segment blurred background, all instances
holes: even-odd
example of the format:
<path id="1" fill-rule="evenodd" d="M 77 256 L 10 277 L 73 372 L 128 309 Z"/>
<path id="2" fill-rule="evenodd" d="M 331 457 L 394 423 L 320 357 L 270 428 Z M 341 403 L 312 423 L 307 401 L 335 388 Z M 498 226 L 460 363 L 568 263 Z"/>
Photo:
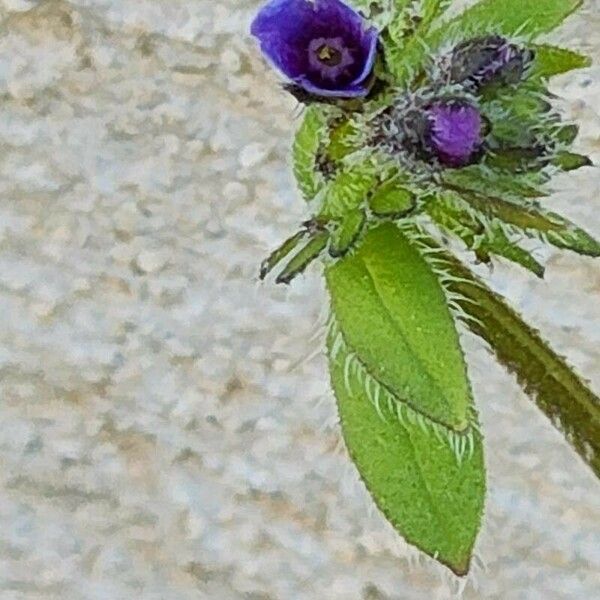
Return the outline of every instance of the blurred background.
<path id="1" fill-rule="evenodd" d="M 257 282 L 257 266 L 268 251 L 294 230 L 307 211 L 296 193 L 286 158 L 300 108 L 283 92 L 246 33 L 259 2 L 251 0 L 0 0 L 0 599 L 47 599 L 446 600 L 454 597 L 515 600 L 600 598 L 600 483 L 476 340 L 465 336 L 486 439 L 489 486 L 486 515 L 471 575 L 459 585 L 439 566 L 405 546 L 372 505 L 343 448 L 321 343 L 327 302 L 317 266 L 288 288 Z M 544 283 L 504 264 L 481 270 L 600 391 L 600 262 L 551 251 Z M 582 123 L 578 149 L 600 162 L 600 65 L 559 78 L 553 85 L 565 113 Z M 546 202 L 600 236 L 600 175 L 593 167 L 555 181 L 557 192 Z M 554 38 L 600 59 L 600 2 L 589 0 Z"/>

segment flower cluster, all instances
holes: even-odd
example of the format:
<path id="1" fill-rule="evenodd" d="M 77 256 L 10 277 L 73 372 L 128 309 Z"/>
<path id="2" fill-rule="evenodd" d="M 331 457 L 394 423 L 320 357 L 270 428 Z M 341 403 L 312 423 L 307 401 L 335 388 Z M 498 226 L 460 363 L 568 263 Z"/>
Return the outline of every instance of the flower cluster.
<path id="1" fill-rule="evenodd" d="M 382 150 L 410 169 L 457 168 L 470 164 L 481 157 L 488 126 L 477 105 L 471 99 L 454 95 L 437 97 L 429 89 L 419 94 L 404 94 L 397 97 L 391 106 L 380 112 L 371 122 L 372 135 L 368 140 L 369 144 Z"/>
<path id="2" fill-rule="evenodd" d="M 262 51 L 290 82 L 315 101 L 344 100 L 369 97 L 373 88 L 379 33 L 361 15 L 339 0 L 272 0 L 259 11 L 250 30 L 260 43 Z M 430 90 L 424 90 L 423 96 L 431 97 L 429 103 L 417 99 L 418 117 L 414 118 L 415 105 L 411 107 L 412 117 L 395 110 L 393 118 L 398 121 L 397 127 L 387 125 L 387 130 L 406 130 L 406 122 L 419 123 L 418 144 L 403 145 L 401 138 L 386 141 L 401 153 L 411 153 L 428 162 L 447 168 L 463 167 L 481 157 L 485 141 L 484 120 L 472 96 L 488 83 L 495 81 L 518 82 L 531 59 L 531 54 L 499 36 L 492 35 L 466 41 L 458 45 L 444 58 L 439 80 L 454 87 L 450 98 L 440 89 L 432 99 Z M 414 132 L 404 138 L 414 138 Z"/>

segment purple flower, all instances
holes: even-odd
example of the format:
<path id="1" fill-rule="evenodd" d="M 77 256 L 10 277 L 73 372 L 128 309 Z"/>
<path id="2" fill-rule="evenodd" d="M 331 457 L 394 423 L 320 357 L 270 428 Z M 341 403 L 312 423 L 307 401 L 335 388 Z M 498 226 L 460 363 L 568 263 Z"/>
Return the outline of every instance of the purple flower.
<path id="1" fill-rule="evenodd" d="M 377 47 L 378 34 L 375 28 L 369 26 L 359 14 L 339 0 L 316 0 L 312 3 L 307 0 L 271 0 L 260 11 L 251 26 L 251 32 L 259 41 L 263 52 L 274 65 L 295 84 L 310 93 L 321 96 L 347 98 L 365 96 L 369 91 Z"/>
<path id="2" fill-rule="evenodd" d="M 455 168 L 469 164 L 476 158 L 482 148 L 484 135 L 484 123 L 478 108 L 465 101 L 439 101 L 430 105 L 427 109 L 427 124 L 426 142 L 429 150 L 439 161 L 442 165 Z"/>
<path id="3" fill-rule="evenodd" d="M 469 85 L 477 88 L 495 79 L 500 80 L 504 83 L 518 83 L 521 79 L 525 69 L 533 58 L 533 54 L 530 50 L 522 48 L 510 43 L 501 36 L 493 35 L 471 39 L 456 46 L 452 52 L 450 70 L 451 82 Z"/>

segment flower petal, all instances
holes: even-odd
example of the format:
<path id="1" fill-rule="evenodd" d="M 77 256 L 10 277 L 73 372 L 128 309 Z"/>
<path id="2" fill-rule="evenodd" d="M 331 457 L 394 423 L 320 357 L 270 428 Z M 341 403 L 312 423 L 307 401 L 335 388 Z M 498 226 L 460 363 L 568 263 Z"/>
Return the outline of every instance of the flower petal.
<path id="1" fill-rule="evenodd" d="M 263 52 L 275 66 L 287 76 L 293 79 L 305 72 L 307 61 L 306 48 L 311 31 L 316 24 L 316 16 L 311 3 L 306 0 L 272 0 L 261 9 L 251 25 L 251 34 L 259 40 Z"/>
<path id="2" fill-rule="evenodd" d="M 363 68 L 357 77 L 353 80 L 352 84 L 359 84 L 366 80 L 372 72 L 376 57 L 378 44 L 378 31 L 374 28 L 369 28 L 363 35 L 362 50 L 365 54 L 365 60 Z"/>
<path id="3" fill-rule="evenodd" d="M 367 95 L 369 91 L 369 87 L 361 83 L 352 83 L 342 88 L 331 89 L 323 87 L 307 78 L 306 76 L 301 76 L 295 80 L 295 83 L 300 86 L 305 90 L 312 94 L 325 97 L 352 98 L 363 97 Z"/>
<path id="4" fill-rule="evenodd" d="M 480 149 L 483 142 L 483 124 L 481 114 L 475 106 L 467 103 L 455 103 L 442 101 L 432 105 L 428 111 L 428 117 L 430 125 L 429 140 L 433 151 L 442 164 L 453 167 L 461 166 L 467 164 Z"/>
<path id="5" fill-rule="evenodd" d="M 346 28 L 355 35 L 360 33 L 364 25 L 364 20 L 362 16 L 349 6 L 339 0 L 315 0 L 315 9 L 319 16 L 320 21 L 330 24 L 337 24 Z"/>

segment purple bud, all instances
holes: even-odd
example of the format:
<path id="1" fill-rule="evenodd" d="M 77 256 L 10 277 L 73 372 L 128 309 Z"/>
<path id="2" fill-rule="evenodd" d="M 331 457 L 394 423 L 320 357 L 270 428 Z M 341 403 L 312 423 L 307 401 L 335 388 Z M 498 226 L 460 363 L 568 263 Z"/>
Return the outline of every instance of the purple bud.
<path id="1" fill-rule="evenodd" d="M 427 117 L 428 123 L 427 132 L 425 137 L 429 152 L 435 156 L 442 165 L 454 168 L 464 166 L 476 159 L 483 145 L 484 131 L 484 123 L 478 108 L 464 101 L 439 101 L 430 105 L 427 109 Z"/>
<path id="2" fill-rule="evenodd" d="M 525 69 L 532 59 L 534 54 L 529 50 L 522 48 L 508 42 L 505 38 L 498 36 L 488 36 L 471 39 L 455 47 L 451 56 L 450 76 L 453 83 L 460 83 L 477 88 L 495 79 L 507 83 L 518 83 L 522 78 Z"/>
<path id="3" fill-rule="evenodd" d="M 369 91 L 378 42 L 378 32 L 369 26 L 359 14 L 339 0 L 271 0 L 260 11 L 251 26 L 251 32 L 260 42 L 261 49 L 271 63 L 295 84 L 309 93 L 321 96 L 345 98 L 365 96 Z"/>

